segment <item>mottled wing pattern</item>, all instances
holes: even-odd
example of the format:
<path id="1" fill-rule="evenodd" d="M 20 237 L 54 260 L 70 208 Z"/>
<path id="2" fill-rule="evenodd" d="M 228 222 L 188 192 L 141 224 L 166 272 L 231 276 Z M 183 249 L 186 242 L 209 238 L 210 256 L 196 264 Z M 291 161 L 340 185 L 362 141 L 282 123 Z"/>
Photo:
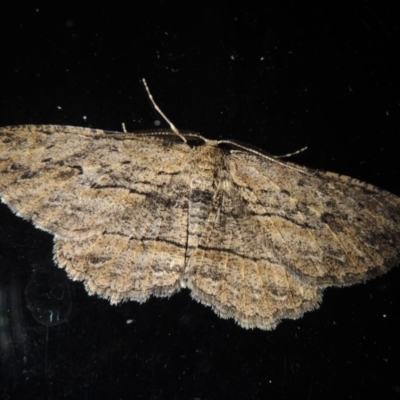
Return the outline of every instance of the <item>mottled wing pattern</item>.
<path id="1" fill-rule="evenodd" d="M 352 284 L 384 272 L 400 260 L 400 198 L 354 179 L 332 173 L 315 171 L 293 164 L 280 162 L 248 151 L 225 151 L 218 148 L 218 142 L 204 139 L 204 146 L 195 147 L 159 136 L 115 133 L 76 127 L 30 126 L 0 128 L 0 191 L 3 201 L 18 215 L 32 221 L 37 227 L 54 234 L 54 259 L 74 279 L 83 281 L 89 293 L 99 295 L 115 303 L 130 299 L 144 302 L 150 295 L 167 296 L 182 287 L 190 288 L 194 298 L 210 306 L 222 317 L 233 317 L 243 327 L 273 329 L 282 318 L 297 318 L 319 305 L 323 289 L 328 286 Z"/>
<path id="2" fill-rule="evenodd" d="M 221 180 L 220 189 L 214 197 L 214 203 L 206 224 L 200 245 L 192 255 L 188 267 L 188 285 L 198 300 L 213 307 L 220 316 L 234 317 L 241 326 L 271 329 L 283 318 L 298 318 L 306 311 L 318 307 L 323 289 L 330 285 L 344 285 L 359 282 L 386 271 L 400 260 L 400 199 L 392 194 L 351 178 L 328 172 L 320 172 L 289 163 L 282 163 L 247 152 L 235 151 L 224 158 L 224 165 L 217 179 Z"/>
<path id="3" fill-rule="evenodd" d="M 187 161 L 188 146 L 148 136 L 128 135 L 84 128 L 60 126 L 19 126 L 0 129 L 0 190 L 3 202 L 9 205 L 17 215 L 32 221 L 37 227 L 55 235 L 54 258 L 61 267 L 65 267 L 72 279 L 83 280 L 89 292 L 98 294 L 115 302 L 128 298 L 143 301 L 151 295 L 167 295 L 179 288 L 184 265 L 187 237 L 187 184 L 181 181 L 179 173 Z"/>
<path id="4" fill-rule="evenodd" d="M 352 284 L 384 272 L 396 264 L 400 258 L 400 198 L 373 186 L 348 177 L 328 172 L 319 172 L 286 162 L 287 168 L 273 161 L 249 153 L 235 152 L 229 156 L 230 176 L 247 204 L 248 212 L 255 216 L 268 230 L 266 246 L 254 246 L 254 252 L 257 259 L 272 250 L 280 265 L 284 266 L 290 274 L 298 280 L 308 284 L 322 286 Z"/>
<path id="5" fill-rule="evenodd" d="M 249 197 L 253 189 L 234 184 L 230 172 L 222 169 L 218 178 L 223 182 L 214 197 L 214 203 L 204 228 L 202 237 L 198 247 L 192 254 L 187 267 L 188 286 L 192 291 L 192 296 L 201 302 L 210 306 L 223 318 L 233 317 L 242 327 L 251 328 L 273 329 L 282 318 L 298 318 L 307 311 L 317 307 L 321 298 L 321 293 L 318 287 L 313 287 L 301 282 L 287 271 L 284 263 L 282 263 L 278 249 L 274 247 L 274 236 L 278 235 L 274 221 L 268 216 L 251 206 L 259 207 Z M 225 161 L 229 164 L 236 162 L 228 156 Z M 270 183 L 263 180 L 266 186 Z M 235 166 L 240 168 L 240 163 Z"/>

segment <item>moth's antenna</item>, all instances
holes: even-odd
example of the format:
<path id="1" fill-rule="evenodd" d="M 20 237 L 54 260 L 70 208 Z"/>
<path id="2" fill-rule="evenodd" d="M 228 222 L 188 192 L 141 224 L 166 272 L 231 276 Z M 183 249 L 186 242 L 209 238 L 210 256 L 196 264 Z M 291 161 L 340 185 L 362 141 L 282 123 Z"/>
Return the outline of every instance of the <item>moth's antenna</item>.
<path id="1" fill-rule="evenodd" d="M 274 159 L 285 158 L 287 158 L 298 154 L 302 152 L 303 152 L 308 149 L 308 146 L 306 146 L 294 152 L 285 154 L 283 155 L 276 156 L 275 154 L 273 157 Z"/>
<path id="2" fill-rule="evenodd" d="M 150 100 L 156 110 L 161 116 L 169 125 L 172 131 L 184 141 L 184 143 L 188 143 L 186 139 L 166 116 L 159 107 L 154 100 L 152 95 L 148 87 L 146 80 L 143 78 L 142 80 Z"/>

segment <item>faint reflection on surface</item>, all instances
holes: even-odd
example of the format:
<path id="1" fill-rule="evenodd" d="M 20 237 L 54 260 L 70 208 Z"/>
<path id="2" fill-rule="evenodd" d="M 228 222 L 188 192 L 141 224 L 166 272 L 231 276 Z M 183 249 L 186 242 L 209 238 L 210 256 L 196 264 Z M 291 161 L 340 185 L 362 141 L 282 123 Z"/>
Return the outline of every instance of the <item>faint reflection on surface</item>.
<path id="1" fill-rule="evenodd" d="M 26 329 L 24 313 L 24 307 L 23 300 L 21 296 L 21 287 L 19 279 L 13 274 L 11 274 L 11 285 L 7 286 L 7 278 L 0 288 L 0 316 L 1 320 L 0 331 L 0 349 L 3 360 L 7 360 L 12 358 L 19 354 L 22 361 L 25 363 L 30 346 Z"/>
<path id="2" fill-rule="evenodd" d="M 6 264 L 0 271 L 0 398 L 6 398 L 11 393 L 16 393 L 27 382 L 40 375 L 46 383 L 54 374 L 54 363 L 53 354 L 48 352 L 49 334 L 49 329 L 66 321 L 70 318 L 72 308 L 72 300 L 70 290 L 70 282 L 66 276 L 65 272 L 51 265 L 49 269 L 46 262 L 39 267 L 35 266 L 31 272 L 25 275 L 19 268 L 6 268 Z"/>
<path id="3" fill-rule="evenodd" d="M 46 326 L 51 326 L 59 324 L 67 320 L 71 312 L 72 306 L 70 293 L 68 284 L 65 279 L 65 273 L 57 268 L 43 270 L 39 269 L 33 272 L 31 279 L 25 289 L 25 296 L 28 308 L 32 313 L 33 317 L 40 323 Z"/>
<path id="4" fill-rule="evenodd" d="M 4 287 L 0 287 L 0 353 L 3 359 L 7 359 L 11 356 L 13 351 L 12 340 L 7 312 L 7 294 Z"/>
<path id="5" fill-rule="evenodd" d="M 0 316 L 1 320 L 0 327 L 0 373 L 5 382 L 1 386 L 0 397 L 6 393 L 8 388 L 17 387 L 19 383 L 19 376 L 30 376 L 35 369 L 35 362 L 32 356 L 32 341 L 27 330 L 25 306 L 23 298 L 23 289 L 21 283 L 21 276 L 18 269 L 6 268 L 2 268 L 0 272 Z"/>

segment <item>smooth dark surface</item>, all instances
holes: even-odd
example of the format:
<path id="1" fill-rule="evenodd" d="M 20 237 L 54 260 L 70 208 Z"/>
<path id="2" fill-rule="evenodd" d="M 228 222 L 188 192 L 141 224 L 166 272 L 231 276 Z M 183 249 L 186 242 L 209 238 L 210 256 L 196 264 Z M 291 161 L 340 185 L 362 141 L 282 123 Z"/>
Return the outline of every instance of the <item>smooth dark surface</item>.
<path id="1" fill-rule="evenodd" d="M 139 80 L 145 76 L 160 107 L 179 128 L 197 131 L 211 138 L 239 139 L 275 154 L 286 154 L 307 145 L 309 149 L 290 161 L 350 175 L 400 195 L 399 128 L 399 25 L 395 10 L 366 0 L 351 6 L 308 8 L 293 5 L 271 6 L 209 6 L 191 2 L 185 5 L 160 0 L 134 6 L 135 11 L 103 1 L 87 10 L 83 4 L 59 3 L 49 6 L 38 2 L 30 7 L 15 3 L 12 11 L 3 10 L 0 31 L 0 125 L 33 124 L 65 124 L 120 131 L 124 121 L 129 131 L 154 128 L 158 119 Z M 355 287 L 326 290 L 321 308 L 295 321 L 283 321 L 275 331 L 245 330 L 230 320 L 221 320 L 208 308 L 193 301 L 186 290 L 168 299 L 153 299 L 142 305 L 132 302 L 112 307 L 107 301 L 88 296 L 81 283 L 72 282 L 52 262 L 52 237 L 12 214 L 6 205 L 0 205 L 0 398 L 75 399 L 261 399 L 357 399 L 369 394 L 380 399 L 400 398 L 400 317 L 400 271 L 398 267 L 381 277 Z"/>

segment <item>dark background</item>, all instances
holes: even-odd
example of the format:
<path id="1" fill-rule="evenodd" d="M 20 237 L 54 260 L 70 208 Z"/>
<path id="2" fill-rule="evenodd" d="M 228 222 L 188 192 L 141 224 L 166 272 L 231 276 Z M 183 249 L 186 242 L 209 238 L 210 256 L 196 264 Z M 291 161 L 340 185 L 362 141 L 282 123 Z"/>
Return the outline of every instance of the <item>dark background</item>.
<path id="1" fill-rule="evenodd" d="M 121 131 L 122 121 L 130 131 L 153 128 L 158 119 L 139 80 L 145 76 L 159 105 L 179 128 L 197 131 L 211 138 L 239 139 L 275 154 L 289 153 L 307 145 L 309 149 L 290 161 L 354 176 L 400 195 L 399 126 L 400 121 L 399 60 L 400 29 L 396 12 L 381 2 L 359 1 L 342 8 L 335 4 L 312 8 L 285 1 L 280 5 L 216 3 L 208 6 L 200 2 L 151 1 L 146 4 L 134 3 L 131 9 L 113 2 L 100 1 L 90 8 L 82 3 L 61 2 L 50 5 L 40 1 L 29 7 L 16 2 L 2 11 L 0 29 L 0 126 L 22 124 L 65 124 Z M 384 276 L 354 287 L 327 289 L 320 309 L 294 321 L 286 319 L 274 331 L 246 330 L 192 300 L 186 290 L 168 299 L 153 299 L 142 305 L 132 302 L 112 307 L 107 301 L 87 295 L 82 284 L 70 281 L 52 262 L 52 237 L 17 217 L 4 205 L 0 205 L 0 398 L 155 399 L 315 399 L 400 398 L 399 349 L 400 271 L 397 267 Z"/>

